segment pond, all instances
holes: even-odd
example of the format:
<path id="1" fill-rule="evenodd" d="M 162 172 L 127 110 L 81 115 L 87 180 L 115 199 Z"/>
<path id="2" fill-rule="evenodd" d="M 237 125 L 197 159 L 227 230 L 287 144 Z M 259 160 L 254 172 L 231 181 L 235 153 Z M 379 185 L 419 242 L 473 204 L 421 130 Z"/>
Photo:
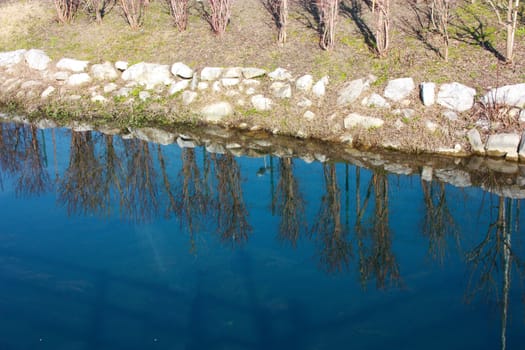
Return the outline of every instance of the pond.
<path id="1" fill-rule="evenodd" d="M 216 130 L 199 139 L 180 133 L 176 143 L 161 145 L 130 136 L 59 128 L 40 130 L 34 125 L 6 122 L 0 124 L 0 349 L 479 349 L 522 349 L 525 341 L 525 293 L 523 185 L 519 185 L 519 175 L 507 172 L 471 173 L 452 166 L 473 160 L 450 161 L 440 169 L 415 164 L 419 173 L 405 163 L 392 163 L 387 156 L 367 154 L 352 162 L 321 154 L 316 147 L 303 143 L 300 150 L 312 149 L 311 156 L 294 157 L 298 151 L 272 146 L 271 140 L 261 138 L 230 140 Z M 250 150 L 243 149 L 245 142 L 254 144 Z"/>

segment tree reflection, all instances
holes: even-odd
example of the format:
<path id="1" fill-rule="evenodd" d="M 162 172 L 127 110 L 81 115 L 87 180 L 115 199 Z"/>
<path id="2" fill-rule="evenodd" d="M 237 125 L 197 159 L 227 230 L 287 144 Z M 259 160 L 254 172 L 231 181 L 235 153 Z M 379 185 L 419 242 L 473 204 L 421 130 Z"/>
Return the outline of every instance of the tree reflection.
<path id="1" fill-rule="evenodd" d="M 145 141 L 134 139 L 126 140 L 124 144 L 126 152 L 127 165 L 126 174 L 126 188 L 125 195 L 127 199 L 127 204 L 124 208 L 125 213 L 130 217 L 139 222 L 145 222 L 151 220 L 158 212 L 159 201 L 158 198 L 158 184 L 156 181 L 156 173 L 149 144 Z"/>
<path id="2" fill-rule="evenodd" d="M 326 194 L 322 197 L 320 210 L 312 229 L 312 233 L 316 235 L 321 245 L 320 260 L 323 267 L 329 272 L 337 272 L 348 268 L 352 255 L 351 245 L 346 238 L 348 232 L 341 221 L 341 207 L 340 190 L 338 185 L 335 164 L 325 164 L 323 170 Z"/>
<path id="3" fill-rule="evenodd" d="M 293 172 L 293 158 L 282 158 L 279 163 L 280 177 L 274 198 L 274 202 L 272 207 L 275 206 L 281 217 L 279 228 L 279 239 L 290 242 L 293 247 L 295 247 L 300 236 L 301 229 L 305 227 L 304 208 L 305 204 L 299 189 L 298 182 Z"/>
<path id="4" fill-rule="evenodd" d="M 377 288 L 383 289 L 390 285 L 398 285 L 400 278 L 399 267 L 392 249 L 392 237 L 389 226 L 388 193 L 388 178 L 387 174 L 383 169 L 378 170 L 374 170 L 366 192 L 363 204 L 360 203 L 360 196 L 357 197 L 358 203 L 356 207 L 357 211 L 356 232 L 358 238 L 359 254 L 359 266 L 361 282 L 364 287 L 369 279 L 375 276 Z M 372 191 L 374 194 L 374 209 L 373 214 L 369 217 L 370 222 L 368 227 L 363 227 L 363 221 L 365 213 L 372 195 Z M 357 188 L 358 194 L 360 190 L 360 174 L 356 176 Z"/>
<path id="5" fill-rule="evenodd" d="M 425 208 L 423 224 L 423 233 L 429 240 L 429 252 L 430 256 L 441 263 L 443 263 L 446 254 L 447 240 L 449 237 L 458 238 L 458 231 L 452 215 L 449 209 L 446 196 L 445 185 L 440 182 L 427 182 L 421 179 L 421 183 Z"/>
<path id="6" fill-rule="evenodd" d="M 483 292 L 488 296 L 493 295 L 501 306 L 502 327 L 501 332 L 501 341 L 502 349 L 506 349 L 506 329 L 507 325 L 512 264 L 515 263 L 519 264 L 512 251 L 511 238 L 513 232 L 519 232 L 518 209 L 518 201 L 508 198 L 498 197 L 496 221 L 491 223 L 483 240 L 479 244 L 466 254 L 467 261 L 470 266 L 471 272 L 467 290 L 467 300 L 471 299 L 477 294 Z M 516 224 L 513 230 L 514 220 Z"/>
<path id="7" fill-rule="evenodd" d="M 0 153 L 0 167 L 7 173 L 18 176 L 15 189 L 16 194 L 26 196 L 34 195 L 37 196 L 42 194 L 49 190 L 50 186 L 50 178 L 45 166 L 45 160 L 44 151 L 41 146 L 38 137 L 38 130 L 34 125 L 14 124 L 12 127 L 5 124 L 0 124 L 0 146 L 3 150 Z"/>
<path id="8" fill-rule="evenodd" d="M 129 207 L 129 199 L 125 196 L 124 181 L 124 171 L 121 157 L 117 154 L 114 143 L 114 136 L 108 135 L 104 135 L 103 138 L 105 149 L 103 157 L 104 163 L 102 168 L 101 187 L 101 202 L 99 212 L 107 215 L 111 215 L 112 201 L 114 195 L 117 197 L 120 209 Z"/>
<path id="9" fill-rule="evenodd" d="M 181 154 L 181 160 L 182 164 L 179 176 L 179 185 L 173 190 L 167 173 L 165 161 L 160 146 L 158 146 L 158 156 L 165 189 L 168 199 L 166 216 L 173 214 L 178 217 L 182 225 L 186 226 L 190 234 L 190 241 L 191 245 L 190 252 L 195 253 L 196 249 L 195 234 L 199 231 L 211 204 L 205 175 L 202 174 L 197 162 L 196 151 L 191 148 L 182 149 Z M 205 157 L 205 163 L 209 163 L 208 158 Z M 203 167 L 208 170 L 208 165 Z"/>
<path id="10" fill-rule="evenodd" d="M 69 214 L 79 213 L 86 214 L 96 214 L 100 211 L 103 195 L 101 183 L 102 173 L 102 167 L 95 153 L 95 144 L 91 131 L 81 132 L 72 131 L 71 136 L 69 164 L 59 185 L 58 193 L 60 202 L 65 203 Z"/>
<path id="11" fill-rule="evenodd" d="M 221 238 L 234 244 L 238 244 L 246 241 L 251 231 L 251 227 L 247 220 L 248 213 L 244 203 L 241 185 L 241 177 L 239 165 L 231 154 L 227 153 L 223 155 L 211 154 L 211 160 L 214 166 L 217 183 L 216 213 L 217 217 L 217 230 Z"/>

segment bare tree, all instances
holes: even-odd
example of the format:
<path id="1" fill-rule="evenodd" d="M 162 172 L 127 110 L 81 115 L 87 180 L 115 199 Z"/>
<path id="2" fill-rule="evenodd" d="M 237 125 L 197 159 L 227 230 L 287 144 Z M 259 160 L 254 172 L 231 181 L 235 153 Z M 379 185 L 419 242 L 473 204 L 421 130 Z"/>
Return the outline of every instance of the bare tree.
<path id="1" fill-rule="evenodd" d="M 115 0 L 85 0 L 86 4 L 85 5 L 87 11 L 90 15 L 94 17 L 95 21 L 99 24 L 102 22 L 103 18 L 108 11 L 112 8 L 115 3 Z"/>
<path id="2" fill-rule="evenodd" d="M 133 30 L 137 30 L 142 26 L 144 17 L 145 9 L 148 2 L 147 0 L 119 0 L 119 4 L 128 23 Z"/>
<path id="3" fill-rule="evenodd" d="M 288 19 L 288 0 L 263 0 L 264 5 L 273 18 L 278 30 L 278 44 L 284 45 L 287 39 L 287 35 L 286 31 Z"/>
<path id="4" fill-rule="evenodd" d="M 319 18 L 319 29 L 321 36 L 320 41 L 320 45 L 322 49 L 326 50 L 330 50 L 334 48 L 335 44 L 335 29 L 337 22 L 339 7 L 339 0 L 315 0 L 318 12 Z"/>
<path id="5" fill-rule="evenodd" d="M 233 6 L 234 0 L 209 0 L 210 13 L 207 16 L 210 24 L 214 33 L 220 36 L 224 34 L 230 19 L 232 6 Z"/>
<path id="6" fill-rule="evenodd" d="M 448 61 L 450 39 L 449 34 L 448 27 L 450 19 L 451 12 L 451 8 L 454 4 L 454 0 L 432 0 L 431 9 L 431 21 L 435 29 L 443 39 L 443 51 L 442 55 L 444 60 Z"/>
<path id="7" fill-rule="evenodd" d="M 170 13 L 173 19 L 175 25 L 177 29 L 181 32 L 186 30 L 188 22 L 188 18 L 189 14 L 188 10 L 189 4 L 189 0 L 167 0 L 170 9 Z"/>
<path id="8" fill-rule="evenodd" d="M 515 35 L 517 29 L 519 6 L 520 8 L 520 0 L 498 0 L 487 0 L 490 5 L 494 11 L 497 17 L 500 24 L 505 28 L 506 32 L 506 54 L 505 61 L 510 64 L 514 58 Z M 506 20 L 501 19 L 506 15 Z"/>
<path id="9" fill-rule="evenodd" d="M 372 9 L 375 14 L 376 18 L 376 29 L 375 36 L 376 52 L 379 57 L 385 57 L 388 53 L 390 41 L 390 0 L 375 0 Z"/>
<path id="10" fill-rule="evenodd" d="M 60 23 L 65 24 L 70 23 L 76 15 L 78 8 L 80 4 L 80 0 L 54 0 L 54 3 L 57 14 L 57 18 Z"/>

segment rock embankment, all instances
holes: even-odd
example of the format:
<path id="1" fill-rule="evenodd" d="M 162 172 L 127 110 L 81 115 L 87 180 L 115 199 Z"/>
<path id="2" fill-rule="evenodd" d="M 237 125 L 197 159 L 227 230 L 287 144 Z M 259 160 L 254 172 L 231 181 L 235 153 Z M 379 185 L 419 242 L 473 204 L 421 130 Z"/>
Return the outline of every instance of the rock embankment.
<path id="1" fill-rule="evenodd" d="M 189 111 L 202 121 L 245 129 L 261 129 L 303 138 L 317 136 L 351 146 L 362 145 L 463 156 L 474 154 L 493 157 L 503 157 L 510 161 L 525 161 L 525 84 L 508 85 L 481 92 L 457 82 L 438 84 L 431 82 L 416 82 L 412 77 L 402 77 L 381 82 L 373 75 L 333 84 L 328 76 L 315 77 L 311 74 L 297 75 L 282 67 L 271 71 L 255 67 L 205 67 L 197 70 L 181 62 L 177 62 L 170 65 L 142 62 L 131 65 L 124 61 L 95 63 L 71 58 L 62 58 L 55 62 L 41 50 L 32 49 L 0 53 L 0 96 L 4 102 L 9 99 L 38 101 L 41 105 L 54 101 L 69 101 L 87 100 L 96 105 L 141 103 L 174 104 Z M 496 119 L 505 113 L 505 124 Z M 475 109 L 483 113 L 472 119 Z M 509 120 L 513 128 L 508 131 Z M 170 109 L 175 115 L 178 109 Z"/>

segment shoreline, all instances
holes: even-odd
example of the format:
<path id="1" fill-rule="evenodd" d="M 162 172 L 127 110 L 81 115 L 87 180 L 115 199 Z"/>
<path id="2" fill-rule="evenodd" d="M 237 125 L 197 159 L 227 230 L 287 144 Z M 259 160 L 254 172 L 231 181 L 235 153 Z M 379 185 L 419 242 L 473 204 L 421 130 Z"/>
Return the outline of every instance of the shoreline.
<path id="1" fill-rule="evenodd" d="M 440 84 L 416 81 L 410 77 L 402 77 L 380 82 L 373 75 L 345 82 L 342 88 L 332 88 L 329 76 L 315 77 L 307 73 L 301 74 L 280 68 L 270 72 L 256 67 L 208 67 L 194 69 L 180 62 L 169 65 L 142 62 L 132 65 L 124 61 L 96 63 L 68 58 L 53 60 L 43 51 L 32 49 L 0 52 L 0 102 L 3 109 L 25 113 L 31 119 L 45 117 L 63 123 L 69 120 L 98 124 L 136 127 L 177 123 L 196 125 L 210 124 L 252 132 L 258 131 L 304 139 L 327 141 L 344 148 L 392 150 L 409 154 L 429 154 L 465 157 L 476 155 L 525 162 L 525 83 L 495 88 L 482 93 L 456 82 Z M 510 132 L 506 123 L 495 120 L 490 113 L 513 121 Z"/>

